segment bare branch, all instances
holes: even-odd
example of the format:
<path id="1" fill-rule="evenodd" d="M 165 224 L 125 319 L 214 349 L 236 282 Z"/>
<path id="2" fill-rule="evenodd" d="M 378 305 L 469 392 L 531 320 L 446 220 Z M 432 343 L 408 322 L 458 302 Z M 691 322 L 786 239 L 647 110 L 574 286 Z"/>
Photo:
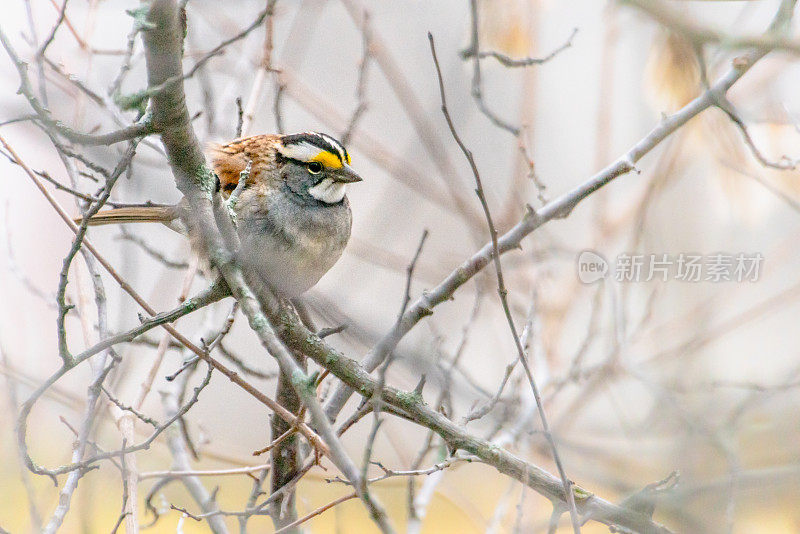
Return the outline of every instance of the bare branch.
<path id="1" fill-rule="evenodd" d="M 538 58 L 530 57 L 515 59 L 495 51 L 482 51 L 476 52 L 472 50 L 465 51 L 462 55 L 466 58 L 477 55 L 477 57 L 482 58 L 490 57 L 495 59 L 504 66 L 512 68 L 519 67 L 523 67 L 542 64 L 549 61 L 568 48 L 572 46 L 574 39 L 578 32 L 578 28 L 574 28 L 565 42 L 560 46 L 545 56 Z"/>
<path id="2" fill-rule="evenodd" d="M 709 27 L 700 26 L 678 13 L 665 2 L 658 0 L 622 0 L 622 4 L 631 5 L 665 26 L 685 36 L 691 41 L 698 44 L 712 43 L 731 49 L 753 48 L 766 52 L 774 50 L 780 50 L 800 55 L 800 43 L 796 40 L 790 40 L 774 34 L 770 31 L 763 35 L 741 36 L 726 34 Z M 776 20 L 781 23 L 790 19 L 792 6 L 787 8 L 783 6 Z"/>

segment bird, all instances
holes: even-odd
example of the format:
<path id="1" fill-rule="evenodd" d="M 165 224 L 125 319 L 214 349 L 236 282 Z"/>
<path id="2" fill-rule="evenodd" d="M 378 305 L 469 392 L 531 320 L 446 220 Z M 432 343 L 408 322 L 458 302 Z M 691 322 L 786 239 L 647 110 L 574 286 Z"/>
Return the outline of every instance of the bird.
<path id="1" fill-rule="evenodd" d="M 237 256 L 243 266 L 250 269 L 260 276 L 280 295 L 291 299 L 299 296 L 315 285 L 320 279 L 340 258 L 350 237 L 352 226 L 352 213 L 346 193 L 348 185 L 363 180 L 352 168 L 350 155 L 342 144 L 330 135 L 318 131 L 280 135 L 265 134 L 239 138 L 224 144 L 211 145 L 206 154 L 218 179 L 219 192 L 228 199 L 235 190 L 239 196 L 233 206 L 240 246 Z M 125 223 L 158 222 L 189 235 L 195 249 L 198 239 L 188 231 L 191 213 L 185 199 L 175 205 L 126 207 L 100 211 L 89 218 L 88 226 Z M 249 166 L 243 186 L 237 190 L 240 177 Z"/>

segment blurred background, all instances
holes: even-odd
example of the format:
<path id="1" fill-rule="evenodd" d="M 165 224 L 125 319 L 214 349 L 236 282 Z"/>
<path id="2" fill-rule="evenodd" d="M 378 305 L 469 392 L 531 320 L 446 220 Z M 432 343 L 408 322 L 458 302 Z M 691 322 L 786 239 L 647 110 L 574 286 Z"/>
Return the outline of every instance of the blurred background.
<path id="1" fill-rule="evenodd" d="M 613 161 L 722 74 L 743 51 L 726 42 L 700 47 L 631 5 L 597 1 L 477 0 L 479 47 L 516 58 L 554 56 L 545 62 L 515 69 L 483 57 L 476 80 L 470 3 L 461 1 L 278 0 L 273 17 L 208 61 L 185 84 L 195 129 L 204 144 L 235 138 L 241 99 L 244 134 L 319 130 L 343 139 L 364 182 L 350 188 L 354 235 L 342 259 L 305 298 L 318 326 L 349 325 L 328 342 L 357 360 L 392 327 L 402 305 L 408 266 L 426 229 L 429 233 L 411 284 L 412 299 L 436 285 L 489 240 L 470 169 L 443 120 L 427 32 L 434 36 L 454 126 L 474 155 L 498 229 L 504 233 L 525 214 L 577 186 Z M 677 471 L 678 483 L 658 498 L 654 518 L 678 532 L 800 532 L 800 363 L 798 352 L 800 192 L 798 171 L 770 169 L 757 161 L 734 122 L 719 109 L 709 109 L 680 129 L 639 162 L 637 172 L 621 177 L 580 204 L 567 219 L 549 222 L 502 259 L 510 302 L 519 331 L 525 330 L 535 373 L 566 472 L 577 484 L 615 503 Z M 72 235 L 20 168 L 0 157 L 0 346 L 2 353 L 0 432 L 0 527 L 12 533 L 36 532 L 57 506 L 58 490 L 49 478 L 30 474 L 20 462 L 14 429 L 20 404 L 58 367 L 55 290 Z M 524 374 L 514 367 L 496 405 L 492 402 L 516 353 L 496 291 L 494 271 L 488 266 L 402 340 L 387 382 L 410 391 L 425 374 L 424 398 L 458 422 L 481 406 L 492 408 L 465 427 L 555 473 Z M 81 132 L 108 132 L 133 118 L 108 94 L 122 63 L 136 1 L 72 0 L 49 48 L 42 73 L 31 63 L 29 76 L 46 79 L 48 106 L 54 117 Z M 428 500 L 420 523 L 408 518 L 409 480 L 396 476 L 374 487 L 399 528 L 427 532 L 547 532 L 552 507 L 546 499 L 485 465 L 461 464 L 411 482 Z M 191 468 L 209 470 L 261 465 L 268 460 L 252 454 L 270 442 L 268 410 L 216 373 L 181 427 L 194 446 Z M 186 239 L 158 225 L 91 228 L 89 239 L 151 304 L 164 311 L 209 285 L 201 275 L 187 277 L 191 261 Z M 800 157 L 800 70 L 793 54 L 772 51 L 728 93 L 756 146 L 769 160 Z M 30 416 L 27 444 L 35 463 L 51 467 L 68 463 L 91 377 L 88 367 L 75 369 L 51 387 Z M 140 410 L 162 422 L 174 384 L 164 378 L 180 368 L 186 355 L 155 330 L 117 349 L 123 360 L 105 384 L 123 403 L 134 403 L 151 373 L 155 378 Z M 44 133 L 28 121 L 5 123 L 32 114 L 10 58 L 0 56 L 0 133 L 29 165 L 66 184 L 64 165 Z M 185 69 L 254 20 L 265 2 L 190 0 Z M 111 531 L 120 514 L 123 488 L 118 468 L 103 462 L 82 478 L 61 532 Z M 758 35 L 768 27 L 779 3 L 766 1 L 664 3 L 688 23 L 729 36 Z M 173 203 L 180 199 L 156 137 L 140 145 L 131 173 L 116 184 L 113 201 Z M 427 468 L 447 451 L 424 430 L 398 418 L 385 420 L 373 455 L 392 470 Z M 61 2 L 5 0 L 1 27 L 26 62 L 59 18 Z M 138 499 L 142 526 L 155 520 L 144 504 L 146 497 L 160 513 L 152 532 L 208 532 L 208 526 L 169 508 L 199 509 L 181 483 L 156 487 L 156 477 L 140 480 Z M 217 353 L 272 396 L 276 368 L 239 315 Z M 65 321 L 73 353 L 96 341 L 89 276 L 81 259 L 73 263 L 67 297 L 76 308 Z M 302 525 L 309 532 L 375 532 L 358 500 L 344 503 Z M 336 473 L 315 468 L 298 485 L 298 512 L 303 515 L 350 491 L 326 480 Z M 222 509 L 240 510 L 251 493 L 252 478 L 241 475 L 202 477 Z M 108 278 L 109 330 L 123 332 L 138 323 L 137 308 Z M 735 257 L 759 258 L 757 273 L 715 281 L 706 279 L 714 256 Z M 110 403 L 102 405 L 90 440 L 107 451 L 121 446 L 118 420 Z M 194 340 L 232 309 L 229 299 L 179 321 L 176 327 Z M 139 474 L 174 468 L 166 434 L 135 456 Z M 144 56 L 138 37 L 120 93 L 131 94 L 146 87 Z M 607 260 L 607 277 L 582 284 L 577 257 L 587 249 Z M 372 420 L 367 417 L 342 437 L 349 452 L 359 460 Z M 87 162 L 113 167 L 123 146 L 82 148 Z M 678 279 L 678 257 L 699 256 L 705 270 L 698 281 Z M 91 195 L 99 188 L 90 166 L 80 162 L 77 189 Z M 629 256 L 643 259 L 642 275 L 627 280 L 620 270 Z M 671 262 L 667 275 L 647 276 L 652 255 Z M 50 188 L 71 214 L 79 214 L 71 194 Z M 247 531 L 272 532 L 270 518 L 256 517 Z M 584 532 L 605 532 L 608 528 L 590 521 Z M 136 425 L 137 440 L 150 434 L 145 424 Z M 341 421 L 358 406 L 352 399 Z M 558 532 L 571 530 L 565 515 Z"/>

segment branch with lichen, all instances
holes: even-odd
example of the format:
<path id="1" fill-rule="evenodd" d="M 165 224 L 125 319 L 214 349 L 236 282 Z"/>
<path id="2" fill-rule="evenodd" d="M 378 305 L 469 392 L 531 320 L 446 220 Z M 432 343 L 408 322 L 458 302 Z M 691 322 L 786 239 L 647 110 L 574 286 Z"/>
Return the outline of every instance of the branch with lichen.
<path id="1" fill-rule="evenodd" d="M 332 461 L 357 488 L 361 487 L 358 470 L 345 452 L 316 398 L 315 377 L 308 377 L 276 336 L 235 260 L 233 251 L 237 248 L 237 238 L 230 219 L 210 185 L 218 182 L 207 166 L 189 118 L 182 83 L 171 83 L 162 91 L 152 96 L 151 101 L 154 116 L 158 122 L 162 119 L 173 127 L 162 132 L 161 136 L 179 189 L 183 192 L 194 215 L 191 223 L 203 238 L 203 244 L 209 256 L 226 281 L 263 346 L 278 362 L 283 373 L 290 377 L 295 390 L 311 413 L 311 418 L 329 449 Z M 149 85 L 154 87 L 178 76 L 181 71 L 182 35 L 177 4 L 170 0 L 157 0 L 151 4 L 147 19 L 152 26 L 144 35 Z M 383 508 L 368 492 L 357 490 L 372 518 L 384 533 L 394 531 Z"/>

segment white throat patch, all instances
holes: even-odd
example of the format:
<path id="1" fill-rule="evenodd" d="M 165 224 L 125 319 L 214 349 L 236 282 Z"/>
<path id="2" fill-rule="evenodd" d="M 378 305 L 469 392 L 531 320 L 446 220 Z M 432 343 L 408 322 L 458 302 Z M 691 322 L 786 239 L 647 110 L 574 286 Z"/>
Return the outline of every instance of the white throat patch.
<path id="1" fill-rule="evenodd" d="M 346 193 L 346 184 L 341 182 L 337 182 L 329 178 L 325 178 L 318 184 L 308 189 L 309 194 L 317 200 L 330 204 L 334 204 L 340 202 L 344 197 Z"/>

